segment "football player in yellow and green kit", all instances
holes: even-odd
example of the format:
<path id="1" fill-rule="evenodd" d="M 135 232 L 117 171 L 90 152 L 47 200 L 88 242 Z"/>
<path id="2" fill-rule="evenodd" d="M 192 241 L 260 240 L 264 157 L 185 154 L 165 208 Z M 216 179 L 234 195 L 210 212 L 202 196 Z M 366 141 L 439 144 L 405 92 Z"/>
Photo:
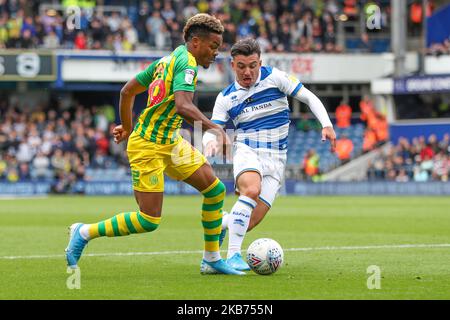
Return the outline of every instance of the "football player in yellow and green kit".
<path id="1" fill-rule="evenodd" d="M 205 117 L 193 103 L 193 96 L 197 80 L 197 65 L 207 68 L 214 62 L 222 42 L 223 27 L 218 19 L 206 14 L 197 14 L 188 20 L 183 31 L 185 44 L 178 47 L 169 55 L 154 62 L 145 70 L 125 84 L 120 93 L 120 116 L 122 124 L 114 128 L 113 133 L 115 142 L 119 143 L 128 139 L 127 151 L 131 169 L 133 188 L 139 210 L 121 213 L 107 220 L 91 224 L 76 223 L 71 226 L 69 243 L 66 249 L 66 258 L 69 267 L 76 268 L 85 245 L 92 239 L 104 236 L 113 237 L 139 233 L 152 232 L 158 228 L 161 218 L 165 174 L 174 179 L 185 181 L 203 194 L 202 218 L 205 245 L 201 269 L 206 265 L 211 267 L 219 273 L 240 275 L 244 273 L 231 268 L 221 257 L 219 251 L 219 236 L 221 231 L 223 202 L 226 190 L 224 184 L 216 177 L 206 159 L 201 153 L 178 134 L 183 119 L 192 125 L 196 121 L 202 122 L 202 130 L 214 130 L 225 149 L 231 144 L 222 128 Z M 136 126 L 132 127 L 132 111 L 135 95 L 148 90 L 148 101 L 147 106 L 140 115 Z"/>

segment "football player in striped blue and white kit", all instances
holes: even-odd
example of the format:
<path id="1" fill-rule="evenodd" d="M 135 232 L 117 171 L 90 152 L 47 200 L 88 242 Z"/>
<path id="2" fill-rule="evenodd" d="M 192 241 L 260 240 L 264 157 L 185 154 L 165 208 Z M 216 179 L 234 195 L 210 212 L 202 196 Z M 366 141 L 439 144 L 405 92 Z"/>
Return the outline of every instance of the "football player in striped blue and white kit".
<path id="1" fill-rule="evenodd" d="M 236 188 L 240 196 L 228 215 L 223 216 L 221 240 L 222 242 L 228 227 L 229 233 L 229 242 L 227 258 L 229 265 L 238 270 L 250 270 L 247 264 L 241 257 L 241 247 L 245 234 L 262 220 L 271 207 L 280 188 L 284 177 L 288 147 L 289 113 L 288 95 L 307 104 L 322 125 L 322 141 L 328 139 L 331 143 L 331 151 L 334 152 L 336 137 L 333 127 L 326 110 L 320 100 L 297 79 L 278 69 L 262 65 L 260 47 L 254 39 L 242 39 L 231 48 L 232 61 L 231 65 L 237 80 L 222 91 L 217 97 L 213 111 L 212 121 L 224 126 L 231 118 L 236 129 L 235 141 L 233 147 L 233 169 Z M 214 156 L 218 151 L 219 145 L 213 133 L 205 133 L 203 141 L 206 156 Z"/>

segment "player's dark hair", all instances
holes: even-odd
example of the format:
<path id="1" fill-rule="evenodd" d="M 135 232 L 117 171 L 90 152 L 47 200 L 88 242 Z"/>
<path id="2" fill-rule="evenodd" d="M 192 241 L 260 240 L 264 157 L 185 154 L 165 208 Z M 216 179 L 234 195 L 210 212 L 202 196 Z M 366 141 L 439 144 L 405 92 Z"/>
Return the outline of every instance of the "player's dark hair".
<path id="1" fill-rule="evenodd" d="M 248 38 L 240 40 L 233 45 L 231 49 L 231 55 L 233 58 L 239 55 L 249 56 L 256 53 L 259 57 L 261 54 L 261 50 L 258 42 L 254 39 L 250 38 Z"/>
<path id="2" fill-rule="evenodd" d="M 195 36 L 205 38 L 211 33 L 215 33 L 220 35 L 224 33 L 224 28 L 220 21 L 216 18 L 208 14 L 200 13 L 202 14 L 197 14 L 190 18 L 187 22 L 183 30 L 183 35 L 185 42 L 189 41 Z"/>

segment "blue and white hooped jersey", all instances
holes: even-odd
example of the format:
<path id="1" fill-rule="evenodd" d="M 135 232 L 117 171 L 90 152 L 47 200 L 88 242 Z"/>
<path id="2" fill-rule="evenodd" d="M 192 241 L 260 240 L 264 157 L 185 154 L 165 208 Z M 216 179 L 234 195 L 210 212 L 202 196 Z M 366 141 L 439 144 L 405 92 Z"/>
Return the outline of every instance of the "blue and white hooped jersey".
<path id="1" fill-rule="evenodd" d="M 248 89 L 241 86 L 236 81 L 222 91 L 217 97 L 213 111 L 212 121 L 223 125 L 231 118 L 237 130 L 236 141 L 242 142 L 253 148 L 260 148 L 269 149 L 280 152 L 287 152 L 287 140 L 289 128 L 289 108 L 287 95 L 295 96 L 303 85 L 299 80 L 278 69 L 267 66 L 261 67 L 258 79 L 254 85 Z"/>

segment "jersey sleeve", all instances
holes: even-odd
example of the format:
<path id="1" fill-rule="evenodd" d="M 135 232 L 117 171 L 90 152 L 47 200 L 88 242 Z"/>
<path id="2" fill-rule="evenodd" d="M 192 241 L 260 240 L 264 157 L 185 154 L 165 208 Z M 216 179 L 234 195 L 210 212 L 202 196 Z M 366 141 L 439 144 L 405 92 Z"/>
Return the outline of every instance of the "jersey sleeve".
<path id="1" fill-rule="evenodd" d="M 173 88 L 173 92 L 180 91 L 187 91 L 194 92 L 196 88 L 198 67 L 197 67 L 195 62 L 191 61 L 190 60 L 187 55 L 182 55 L 177 58 L 174 68 Z"/>
<path id="2" fill-rule="evenodd" d="M 277 85 L 280 90 L 281 91 L 287 95 L 291 96 L 295 96 L 299 90 L 303 87 L 303 84 L 294 76 L 287 73 L 276 68 L 273 68 L 273 71 L 274 79 Z"/>
<path id="3" fill-rule="evenodd" d="M 229 115 L 227 111 L 228 110 L 227 105 L 227 99 L 222 95 L 224 94 L 220 93 L 219 94 L 216 99 L 211 120 L 213 122 L 220 125 L 225 125 L 229 119 Z"/>
<path id="4" fill-rule="evenodd" d="M 136 75 L 136 79 L 142 86 L 147 87 L 149 86 L 152 81 L 153 76 L 154 68 L 158 60 L 157 60 L 152 63 L 144 70 Z"/>

